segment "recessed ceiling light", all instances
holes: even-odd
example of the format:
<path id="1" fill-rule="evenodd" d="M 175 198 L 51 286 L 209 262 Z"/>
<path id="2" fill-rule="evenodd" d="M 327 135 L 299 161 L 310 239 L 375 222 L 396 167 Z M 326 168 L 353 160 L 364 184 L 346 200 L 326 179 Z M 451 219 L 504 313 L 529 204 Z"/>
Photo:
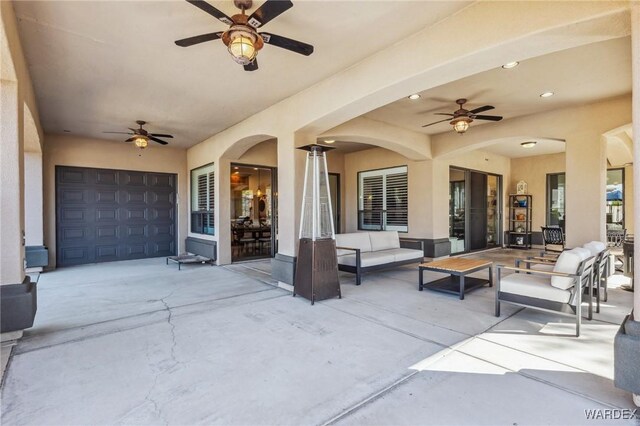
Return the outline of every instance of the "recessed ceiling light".
<path id="1" fill-rule="evenodd" d="M 422 96 L 419 94 L 413 94 L 409 96 L 408 95 L 408 99 L 412 100 L 416 100 L 420 98 Z"/>
<path id="2" fill-rule="evenodd" d="M 324 143 L 331 144 L 335 143 L 335 140 L 325 140 Z"/>
<path id="3" fill-rule="evenodd" d="M 515 67 L 520 64 L 518 63 L 520 62 L 514 61 L 503 65 L 502 66 L 503 69 L 510 69 Z"/>
<path id="4" fill-rule="evenodd" d="M 532 148 L 538 143 L 535 141 L 528 141 L 526 142 L 522 142 L 521 145 L 524 148 Z"/>
<path id="5" fill-rule="evenodd" d="M 72 131 L 65 129 L 64 128 L 63 132 L 68 133 L 70 133 Z"/>
<path id="6" fill-rule="evenodd" d="M 541 96 L 539 97 L 546 98 L 550 97 L 554 95 L 554 92 L 548 91 L 546 92 L 545 92 L 539 95 Z"/>

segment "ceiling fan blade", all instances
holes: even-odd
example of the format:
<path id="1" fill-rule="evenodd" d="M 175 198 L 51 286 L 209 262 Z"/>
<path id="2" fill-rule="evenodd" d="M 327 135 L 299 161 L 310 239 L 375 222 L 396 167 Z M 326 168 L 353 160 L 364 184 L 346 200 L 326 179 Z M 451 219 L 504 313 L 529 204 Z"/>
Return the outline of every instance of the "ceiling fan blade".
<path id="1" fill-rule="evenodd" d="M 125 140 L 125 142 L 131 142 L 135 140 L 136 138 L 134 137 L 132 138 L 128 138 L 130 139 Z"/>
<path id="2" fill-rule="evenodd" d="M 169 134 L 164 134 L 151 133 L 147 134 L 150 136 L 157 137 L 169 138 L 173 138 L 173 136 Z"/>
<path id="3" fill-rule="evenodd" d="M 481 107 L 480 107 L 473 110 L 469 111 L 471 114 L 475 114 L 493 109 L 495 108 L 494 106 L 486 105 Z"/>
<path id="4" fill-rule="evenodd" d="M 152 136 L 148 136 L 149 139 L 155 142 L 163 145 L 167 145 L 169 143 L 167 142 L 162 140 L 154 137 Z"/>
<path id="5" fill-rule="evenodd" d="M 181 47 L 188 47 L 197 44 L 218 39 L 220 39 L 223 33 L 224 32 L 218 32 L 212 33 L 204 34 L 183 39 L 175 41 L 175 44 Z"/>
<path id="6" fill-rule="evenodd" d="M 103 132 L 101 133 L 110 134 L 122 134 L 131 135 L 134 133 L 126 132 Z"/>
<path id="7" fill-rule="evenodd" d="M 421 127 L 426 127 L 443 122 L 447 122 L 451 119 L 445 119 L 443 120 L 442 120 L 431 123 L 424 125 Z"/>
<path id="8" fill-rule="evenodd" d="M 254 28 L 258 28 L 264 25 L 284 12 L 293 6 L 293 3 L 289 0 L 268 0 L 251 14 L 248 19 L 248 24 Z"/>
<path id="9" fill-rule="evenodd" d="M 473 115 L 472 118 L 475 119 L 482 120 L 495 121 L 499 121 L 503 119 L 503 117 L 501 116 L 481 115 Z"/>
<path id="10" fill-rule="evenodd" d="M 202 0 L 186 0 L 188 2 L 216 18 L 227 25 L 233 25 L 232 19 L 227 15 L 208 3 Z"/>
<path id="11" fill-rule="evenodd" d="M 284 37 L 268 33 L 260 33 L 265 43 L 289 50 L 303 55 L 308 56 L 313 53 L 314 47 L 311 45 Z"/>
<path id="12" fill-rule="evenodd" d="M 257 58 L 255 58 L 252 62 L 246 65 L 244 65 L 244 70 L 247 71 L 254 71 L 258 69 L 258 65 Z"/>
<path id="13" fill-rule="evenodd" d="M 456 114 L 448 113 L 434 113 L 434 115 L 444 115 L 453 116 Z"/>

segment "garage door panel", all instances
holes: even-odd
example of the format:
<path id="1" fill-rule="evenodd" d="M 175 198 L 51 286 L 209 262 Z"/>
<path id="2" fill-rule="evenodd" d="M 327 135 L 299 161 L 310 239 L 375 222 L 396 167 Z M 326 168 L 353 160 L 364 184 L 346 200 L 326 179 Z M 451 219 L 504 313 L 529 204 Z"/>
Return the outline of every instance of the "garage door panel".
<path id="1" fill-rule="evenodd" d="M 88 229 L 85 227 L 65 227 L 61 229 L 61 231 L 64 239 L 68 241 L 71 240 L 84 240 L 88 238 Z"/>
<path id="2" fill-rule="evenodd" d="M 175 215 L 175 196 L 176 176 L 169 174 L 66 167 L 58 166 L 56 170 L 57 234 L 58 266 L 170 255 L 176 254 Z"/>
<path id="3" fill-rule="evenodd" d="M 80 223 L 89 221 L 91 218 L 89 213 L 90 213 L 88 208 L 63 208 L 62 211 L 62 219 L 66 222 L 78 222 Z"/>
<path id="4" fill-rule="evenodd" d="M 95 221 L 99 223 L 102 222 L 117 222 L 119 219 L 118 208 L 114 207 L 96 207 Z"/>
<path id="5" fill-rule="evenodd" d="M 130 258 L 137 258 L 148 257 L 147 243 L 143 242 L 138 243 L 131 243 L 125 245 L 125 257 Z"/>
<path id="6" fill-rule="evenodd" d="M 118 172 L 114 170 L 95 169 L 95 183 L 98 185 L 117 186 L 118 182 Z"/>
<path id="7" fill-rule="evenodd" d="M 147 177 L 148 173 L 138 172 L 120 171 L 119 176 L 121 179 L 121 184 L 126 187 L 143 187 L 147 186 Z"/>
<path id="8" fill-rule="evenodd" d="M 121 204 L 125 205 L 132 204 L 143 204 L 143 205 L 148 203 L 147 191 L 143 189 L 129 189 L 131 190 L 121 191 L 121 200 L 122 200 Z"/>
<path id="9" fill-rule="evenodd" d="M 145 207 L 126 207 L 120 209 L 122 213 L 123 218 L 127 221 L 138 222 L 146 222 L 147 220 L 151 220 L 149 213 L 149 209 Z"/>
<path id="10" fill-rule="evenodd" d="M 175 246 L 174 242 L 170 241 L 167 241 L 163 242 L 153 243 L 153 252 L 154 252 L 156 256 L 169 256 L 170 254 L 175 252 Z"/>
<path id="11" fill-rule="evenodd" d="M 149 226 L 149 231 L 151 236 L 164 236 L 173 238 L 174 234 L 174 228 L 173 224 L 153 224 Z"/>
<path id="12" fill-rule="evenodd" d="M 110 245 L 99 245 L 95 246 L 95 261 L 97 262 L 114 261 L 119 260 L 119 252 L 117 244 L 112 244 Z"/>
<path id="13" fill-rule="evenodd" d="M 87 246 L 64 248 L 60 249 L 61 254 L 63 259 L 65 259 L 65 265 L 73 265 L 89 263 L 91 260 L 89 257 L 89 247 Z"/>
<path id="14" fill-rule="evenodd" d="M 119 234 L 118 229 L 120 228 L 116 225 L 97 225 L 96 228 L 96 240 L 100 241 L 104 241 L 107 239 L 111 239 L 116 240 L 119 238 Z"/>
<path id="15" fill-rule="evenodd" d="M 100 203 L 105 203 L 112 204 L 118 202 L 118 191 L 113 189 L 97 189 L 96 194 L 95 202 Z"/>
<path id="16" fill-rule="evenodd" d="M 67 189 L 62 191 L 60 195 L 63 202 L 67 205 L 75 204 L 76 205 L 80 205 L 85 204 L 91 202 L 88 191 L 81 189 Z"/>
<path id="17" fill-rule="evenodd" d="M 165 188 L 167 187 L 173 189 L 174 185 L 175 178 L 173 175 L 161 174 L 149 174 L 149 186 L 154 187 L 161 187 Z"/>
<path id="18" fill-rule="evenodd" d="M 59 169 L 58 178 L 58 182 L 65 184 L 79 184 L 86 185 L 90 183 L 90 176 L 91 172 L 89 169 L 65 168 L 63 169 Z"/>

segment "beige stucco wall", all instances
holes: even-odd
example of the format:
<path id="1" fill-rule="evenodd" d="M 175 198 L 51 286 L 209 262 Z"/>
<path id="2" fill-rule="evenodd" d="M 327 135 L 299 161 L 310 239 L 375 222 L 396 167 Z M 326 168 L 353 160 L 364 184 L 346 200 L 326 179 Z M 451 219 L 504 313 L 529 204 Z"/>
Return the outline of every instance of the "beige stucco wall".
<path id="1" fill-rule="evenodd" d="M 482 151 L 462 154 L 451 158 L 436 160 L 414 161 L 394 152 L 381 148 L 374 148 L 345 155 L 345 232 L 357 232 L 358 189 L 357 174 L 362 171 L 406 165 L 408 169 L 408 199 L 409 207 L 407 236 L 418 238 L 447 238 L 449 222 L 449 167 L 454 166 L 496 174 L 503 176 L 503 182 L 509 182 L 510 164 L 509 158 L 499 155 Z M 507 185 L 503 184 L 503 192 Z"/>
<path id="2" fill-rule="evenodd" d="M 189 200 L 187 196 L 187 190 L 189 179 L 187 171 L 186 150 L 182 149 L 175 149 L 168 146 L 151 146 L 143 151 L 136 149 L 133 145 L 119 142 L 63 135 L 54 135 L 46 134 L 45 139 L 44 162 L 44 179 L 45 243 L 49 248 L 49 267 L 55 267 L 56 247 L 55 178 L 55 166 L 69 166 L 169 173 L 177 174 L 177 240 L 180 253 L 184 251 L 184 241 L 187 235 L 188 211 Z"/>
<path id="3" fill-rule="evenodd" d="M 526 181 L 528 193 L 532 195 L 532 230 L 535 232 L 540 232 L 540 227 L 546 225 L 546 182 L 547 174 L 552 173 L 560 173 L 565 172 L 566 168 L 565 163 L 565 153 L 516 158 L 511 160 L 511 179 L 509 183 L 509 193 L 515 194 L 517 182 L 522 181 Z"/>
<path id="4" fill-rule="evenodd" d="M 24 194 L 25 212 L 25 242 L 26 246 L 32 246 L 43 245 L 44 237 L 43 182 L 43 153 L 25 152 L 24 156 L 25 162 Z"/>

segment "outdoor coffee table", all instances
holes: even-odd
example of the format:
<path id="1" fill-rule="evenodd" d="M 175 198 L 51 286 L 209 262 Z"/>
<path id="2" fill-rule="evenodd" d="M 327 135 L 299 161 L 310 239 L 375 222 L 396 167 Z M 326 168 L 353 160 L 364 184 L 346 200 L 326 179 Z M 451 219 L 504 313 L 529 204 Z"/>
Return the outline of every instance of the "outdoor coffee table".
<path id="1" fill-rule="evenodd" d="M 492 287 L 492 268 L 493 262 L 485 259 L 448 258 L 427 263 L 423 263 L 419 265 L 419 291 L 422 291 L 425 287 L 431 290 L 455 294 L 459 295 L 460 300 L 464 300 L 464 293 L 473 290 L 483 286 L 488 283 Z M 423 283 L 423 271 L 429 271 L 446 273 L 450 276 L 426 283 Z M 470 277 L 466 277 L 467 274 L 474 273 L 483 269 L 489 269 L 489 280 Z"/>

